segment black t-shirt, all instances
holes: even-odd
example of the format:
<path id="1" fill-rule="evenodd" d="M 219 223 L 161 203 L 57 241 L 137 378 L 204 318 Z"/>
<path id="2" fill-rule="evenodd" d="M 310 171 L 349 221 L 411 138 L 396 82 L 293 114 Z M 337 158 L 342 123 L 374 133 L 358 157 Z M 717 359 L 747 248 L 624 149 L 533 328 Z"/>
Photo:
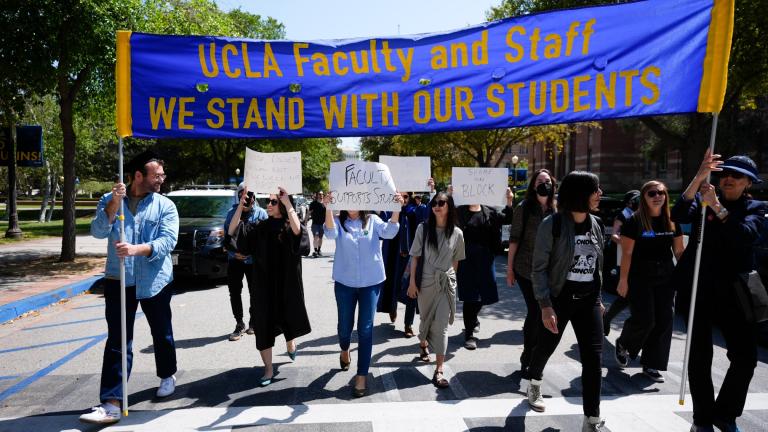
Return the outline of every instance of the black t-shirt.
<path id="1" fill-rule="evenodd" d="M 573 260 L 567 275 L 564 290 L 569 293 L 576 294 L 586 294 L 596 291 L 596 279 L 595 274 L 597 270 L 598 244 L 599 239 L 594 239 L 591 233 L 592 222 L 590 217 L 587 217 L 584 222 L 575 224 L 575 244 Z"/>
<path id="2" fill-rule="evenodd" d="M 323 224 L 325 221 L 326 206 L 316 200 L 310 203 L 309 208 L 311 214 L 312 224 Z"/>
<path id="3" fill-rule="evenodd" d="M 668 226 L 664 226 L 661 216 L 652 218 L 652 230 L 646 230 L 643 226 L 636 214 L 630 217 L 622 228 L 621 235 L 633 239 L 635 243 L 632 255 L 633 260 L 648 261 L 667 261 L 672 259 L 672 252 L 673 238 L 682 236 L 682 232 L 678 224 L 674 224 L 674 229 L 670 230 Z"/>

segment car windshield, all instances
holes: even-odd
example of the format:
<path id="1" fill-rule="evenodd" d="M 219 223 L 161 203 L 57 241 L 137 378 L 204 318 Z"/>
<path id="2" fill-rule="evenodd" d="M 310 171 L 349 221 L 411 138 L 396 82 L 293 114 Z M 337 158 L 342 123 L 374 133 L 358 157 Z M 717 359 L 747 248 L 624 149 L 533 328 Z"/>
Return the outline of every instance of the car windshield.
<path id="1" fill-rule="evenodd" d="M 168 196 L 176 205 L 180 218 L 203 218 L 226 217 L 227 212 L 231 208 L 233 201 L 232 197 L 222 196 Z"/>

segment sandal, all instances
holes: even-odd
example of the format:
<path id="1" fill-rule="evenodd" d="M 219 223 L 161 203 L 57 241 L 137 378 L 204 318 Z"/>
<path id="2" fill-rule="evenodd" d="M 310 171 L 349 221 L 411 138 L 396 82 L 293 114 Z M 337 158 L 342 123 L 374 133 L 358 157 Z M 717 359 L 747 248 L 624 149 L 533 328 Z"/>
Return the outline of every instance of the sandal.
<path id="1" fill-rule="evenodd" d="M 438 388 L 448 388 L 450 385 L 447 379 L 444 378 L 444 375 L 442 371 L 435 370 L 435 372 L 432 379 L 432 383 Z"/>
<path id="2" fill-rule="evenodd" d="M 429 352 L 428 349 L 428 345 L 426 346 L 419 345 L 420 351 L 420 355 L 419 357 L 421 361 L 426 362 L 430 362 Z"/>
<path id="3" fill-rule="evenodd" d="M 415 336 L 415 334 L 412 327 L 410 326 L 406 326 L 404 332 L 404 334 L 406 338 L 410 338 Z"/>

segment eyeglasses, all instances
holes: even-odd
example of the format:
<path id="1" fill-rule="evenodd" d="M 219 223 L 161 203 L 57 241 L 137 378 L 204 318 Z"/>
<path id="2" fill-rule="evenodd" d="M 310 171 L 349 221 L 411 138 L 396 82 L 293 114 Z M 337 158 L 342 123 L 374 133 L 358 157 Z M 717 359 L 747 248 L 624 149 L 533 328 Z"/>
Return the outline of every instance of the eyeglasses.
<path id="1" fill-rule="evenodd" d="M 646 192 L 646 195 L 651 198 L 655 198 L 657 195 L 662 196 L 666 195 L 666 191 L 664 190 L 650 190 Z"/>
<path id="2" fill-rule="evenodd" d="M 154 174 L 156 175 L 152 176 L 155 181 L 160 181 L 160 180 L 164 181 L 167 177 L 167 175 L 165 174 Z"/>
<path id="3" fill-rule="evenodd" d="M 270 199 L 268 202 L 268 204 L 273 206 L 277 206 L 279 202 L 279 200 L 275 199 Z"/>
<path id="4" fill-rule="evenodd" d="M 447 204 L 447 200 L 436 200 L 431 203 L 431 207 L 443 207 Z"/>
<path id="5" fill-rule="evenodd" d="M 729 170 L 725 170 L 717 173 L 717 177 L 721 178 L 730 177 L 736 180 L 739 180 L 745 178 L 745 174 L 738 172 Z"/>

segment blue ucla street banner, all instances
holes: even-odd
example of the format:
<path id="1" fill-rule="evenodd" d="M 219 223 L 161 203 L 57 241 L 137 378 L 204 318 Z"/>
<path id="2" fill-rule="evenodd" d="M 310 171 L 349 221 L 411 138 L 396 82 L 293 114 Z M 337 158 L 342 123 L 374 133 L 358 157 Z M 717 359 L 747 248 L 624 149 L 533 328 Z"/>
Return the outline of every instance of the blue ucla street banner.
<path id="1" fill-rule="evenodd" d="M 551 12 L 507 19 L 451 32 L 403 37 L 323 41 L 263 41 L 217 37 L 189 37 L 118 32 L 118 129 L 120 136 L 199 138 L 352 136 L 399 134 L 512 127 L 652 115 L 720 111 L 725 89 L 733 19 L 733 0 L 651 0 L 625 4 Z"/>

